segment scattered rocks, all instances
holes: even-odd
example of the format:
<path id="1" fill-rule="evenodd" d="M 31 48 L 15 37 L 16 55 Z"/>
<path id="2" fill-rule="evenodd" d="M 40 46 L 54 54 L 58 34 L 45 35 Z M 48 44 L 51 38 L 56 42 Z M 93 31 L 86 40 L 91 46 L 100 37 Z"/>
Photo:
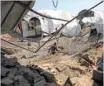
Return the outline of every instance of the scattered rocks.
<path id="1" fill-rule="evenodd" d="M 2 56 L 1 61 L 1 85 L 4 86 L 52 86 L 51 84 L 49 85 L 50 82 L 54 82 L 54 78 L 53 74 L 46 72 L 42 69 L 36 66 L 26 66 L 28 67 L 20 65 L 18 62 L 14 61 L 11 61 L 14 59 L 10 59 L 6 58 L 3 54 Z M 55 86 L 57 85 L 52 85 Z"/>

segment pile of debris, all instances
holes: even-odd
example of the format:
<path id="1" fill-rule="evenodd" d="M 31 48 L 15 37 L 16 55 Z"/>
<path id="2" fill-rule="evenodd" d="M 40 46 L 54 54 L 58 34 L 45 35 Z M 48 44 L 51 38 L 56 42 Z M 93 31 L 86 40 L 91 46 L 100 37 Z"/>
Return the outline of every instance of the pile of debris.
<path id="1" fill-rule="evenodd" d="M 39 61 L 31 60 L 31 63 L 37 65 L 42 68 L 53 74 L 54 74 L 56 81 L 56 82 L 62 86 L 88 86 L 86 85 L 91 86 L 103 86 L 98 84 L 100 83 L 95 83 L 94 81 L 95 79 L 95 75 L 92 75 L 96 73 L 93 71 L 97 70 L 97 66 L 96 64 L 98 60 L 98 58 L 100 58 L 102 54 L 102 45 L 98 43 L 96 44 L 90 48 L 83 51 L 84 52 L 78 53 L 79 54 L 73 56 L 69 55 L 63 55 L 59 54 L 53 55 L 49 55 L 49 57 L 40 58 Z M 96 72 L 97 75 L 96 76 L 97 79 L 101 79 L 102 80 L 102 78 L 100 76 L 103 74 L 101 73 L 97 74 Z"/>
<path id="2" fill-rule="evenodd" d="M 4 56 L 2 52 L 1 57 L 1 86 L 57 86 L 54 78 L 53 74 L 50 73 L 45 71 L 42 69 L 36 66 L 32 65 L 31 66 L 27 65 L 27 67 L 25 66 L 20 65 L 16 60 L 17 59 L 9 59 L 5 57 L 5 54 Z"/>
<path id="3" fill-rule="evenodd" d="M 86 83 L 89 83 L 89 86 L 92 86 L 93 82 L 92 78 L 91 80 L 92 75 L 92 71 L 89 71 L 89 67 L 88 69 L 86 66 L 86 63 L 82 63 L 85 64 L 85 66 L 81 66 L 80 64 L 82 64 L 78 62 L 74 59 L 72 58 L 69 57 L 71 56 L 65 55 L 67 56 L 56 57 L 50 58 L 42 61 L 36 62 L 34 62 L 38 64 L 37 65 L 42 68 L 53 74 L 54 74 L 54 76 L 56 80 L 57 83 L 62 86 L 74 86 L 72 85 L 77 86 L 83 85 L 84 81 L 82 82 L 80 82 L 80 79 L 84 80 L 83 79 L 85 78 L 83 78 L 84 76 L 88 78 L 85 79 Z"/>

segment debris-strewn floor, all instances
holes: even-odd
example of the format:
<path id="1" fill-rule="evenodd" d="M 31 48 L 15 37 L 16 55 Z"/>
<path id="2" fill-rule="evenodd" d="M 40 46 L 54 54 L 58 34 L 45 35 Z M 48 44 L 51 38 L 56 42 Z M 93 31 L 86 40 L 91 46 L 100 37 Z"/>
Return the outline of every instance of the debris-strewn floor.
<path id="1" fill-rule="evenodd" d="M 79 62 L 79 58 L 81 58 L 81 55 L 80 57 L 79 53 L 83 55 L 82 56 L 85 54 L 88 54 L 91 61 L 93 61 L 95 64 L 97 61 L 99 56 L 100 58 L 102 54 L 102 47 L 98 48 L 95 47 L 95 46 L 88 50 L 84 51 L 85 49 L 90 48 L 90 45 L 95 43 L 91 42 L 86 42 L 82 40 L 82 43 L 79 42 L 81 41 L 75 41 L 77 42 L 70 40 L 72 39 L 62 37 L 58 42 L 58 45 L 63 47 L 65 49 L 59 52 L 54 55 L 51 55 L 47 54 L 48 46 L 49 46 L 55 42 L 53 41 L 50 42 L 42 48 L 39 52 L 35 54 L 25 50 L 19 49 L 21 48 L 16 48 L 16 47 L 2 41 L 2 47 L 5 47 L 11 49 L 9 50 L 13 50 L 14 48 L 14 53 L 11 55 L 7 55 L 8 58 L 17 58 L 17 61 L 22 65 L 30 65 L 28 66 L 35 65 L 39 65 L 37 66 L 49 72 L 54 75 L 55 78 L 57 83 L 62 86 L 66 84 L 66 86 L 70 86 L 69 83 L 73 85 L 74 86 L 93 86 L 93 80 L 91 79 L 93 74 L 93 70 L 97 68 L 94 64 L 92 67 L 86 67 L 86 65 L 85 61 L 82 61 L 83 63 L 83 66 L 81 65 L 82 63 Z M 13 43 L 15 43 L 21 46 L 29 49 L 35 51 L 38 45 L 36 42 L 31 42 L 31 46 L 27 46 L 27 42 L 19 42 L 17 41 L 19 39 L 14 40 Z M 35 55 L 33 58 L 28 58 L 32 56 Z M 39 86 L 45 86 L 43 85 L 36 85 Z M 75 55 L 76 54 L 78 55 Z"/>

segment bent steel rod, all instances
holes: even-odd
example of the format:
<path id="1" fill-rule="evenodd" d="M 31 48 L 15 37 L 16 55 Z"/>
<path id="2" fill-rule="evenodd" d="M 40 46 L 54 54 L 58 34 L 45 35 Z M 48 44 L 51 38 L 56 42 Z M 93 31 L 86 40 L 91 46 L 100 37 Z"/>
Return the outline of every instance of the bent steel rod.
<path id="1" fill-rule="evenodd" d="M 31 52 L 34 53 L 35 53 L 35 52 L 25 48 L 15 44 L 10 42 L 6 40 L 1 38 L 1 40 L 2 40 L 10 44 L 20 48 Z"/>

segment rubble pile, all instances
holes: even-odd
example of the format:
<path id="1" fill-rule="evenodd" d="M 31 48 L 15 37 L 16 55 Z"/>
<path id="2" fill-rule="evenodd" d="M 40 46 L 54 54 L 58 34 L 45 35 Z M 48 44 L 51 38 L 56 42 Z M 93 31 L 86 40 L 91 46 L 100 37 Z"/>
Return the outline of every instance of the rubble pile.
<path id="1" fill-rule="evenodd" d="M 28 67 L 20 65 L 18 62 L 15 61 L 17 60 L 11 59 L 6 58 L 4 55 L 1 55 L 1 86 L 57 86 L 55 82 L 55 80 L 53 74 L 50 73 L 45 71 L 42 69 L 36 66 L 32 65 L 31 66 L 29 65 L 26 66 Z"/>
<path id="2" fill-rule="evenodd" d="M 7 45 L 7 43 L 2 42 L 3 49 L 4 47 L 8 47 L 3 50 L 4 51 L 5 51 L 7 55 L 7 56 L 2 55 L 1 62 L 1 82 L 2 86 L 43 86 L 88 86 L 102 86 L 95 83 L 97 85 L 93 85 L 94 83 L 94 80 L 92 79 L 93 75 L 93 70 L 96 70 L 96 64 L 95 64 L 100 57 L 102 53 L 102 43 L 94 44 L 94 47 L 89 45 L 93 45 L 93 43 L 85 43 L 73 42 L 73 40 L 66 38 L 61 38 L 58 42 L 58 46 L 62 46 L 64 48 L 58 52 L 54 55 L 48 54 L 47 51 L 48 47 L 52 44 L 53 44 L 53 41 L 50 42 L 41 49 L 34 57 L 30 58 L 30 57 L 35 54 L 18 48 L 16 50 L 16 47 L 11 45 L 12 46 Z M 31 46 L 27 46 L 27 43 L 25 46 L 25 42 L 20 42 L 22 43 L 17 42 L 17 44 L 26 48 L 33 51 L 35 50 L 35 47 L 37 47 L 35 42 L 31 42 Z M 11 52 L 11 51 L 15 51 L 16 52 L 12 53 Z M 7 53 L 11 53 L 10 55 Z"/>
<path id="3" fill-rule="evenodd" d="M 91 86 L 102 86 L 98 84 L 98 85 L 96 84 L 92 78 L 93 76 L 93 71 L 96 70 L 97 66 L 96 65 L 98 59 L 98 57 L 99 59 L 102 54 L 102 47 L 96 48 L 96 46 L 93 47 L 87 50 L 82 53 L 82 52 L 78 55 L 77 55 L 74 57 L 70 55 L 57 55 L 57 54 L 52 56 L 50 55 L 49 57 L 45 58 L 39 59 L 39 61 L 34 61 L 34 63 L 32 61 L 32 65 L 33 64 L 35 63 L 35 64 L 44 69 L 52 73 L 53 74 L 54 74 L 56 81 L 56 82 L 62 86 L 88 86 L 86 85 Z M 98 76 L 97 77 L 98 79 Z M 97 85 L 94 85 L 95 84 Z"/>

